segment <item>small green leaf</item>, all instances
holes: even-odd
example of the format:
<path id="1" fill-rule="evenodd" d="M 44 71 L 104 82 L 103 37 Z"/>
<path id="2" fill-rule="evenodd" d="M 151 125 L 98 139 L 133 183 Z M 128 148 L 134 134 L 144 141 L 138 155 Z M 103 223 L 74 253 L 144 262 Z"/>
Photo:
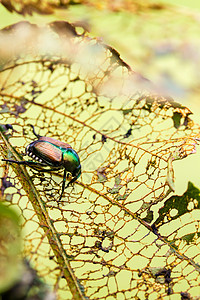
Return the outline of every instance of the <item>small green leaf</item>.
<path id="1" fill-rule="evenodd" d="M 19 222 L 19 218 L 13 209 L 4 205 L 0 202 L 0 242 L 1 240 L 0 247 L 0 292 L 2 292 L 10 288 L 20 277 L 20 265 L 21 259 L 20 255 L 21 247 L 21 238 Z"/>

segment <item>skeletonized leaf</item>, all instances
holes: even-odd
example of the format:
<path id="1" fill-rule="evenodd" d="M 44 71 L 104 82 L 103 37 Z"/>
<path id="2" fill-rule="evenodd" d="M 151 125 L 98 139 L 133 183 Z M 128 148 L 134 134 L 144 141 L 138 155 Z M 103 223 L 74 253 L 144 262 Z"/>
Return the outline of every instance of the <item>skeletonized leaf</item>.
<path id="1" fill-rule="evenodd" d="M 1 124 L 12 124 L 14 130 L 8 135 L 7 129 L 2 131 L 2 156 L 17 160 L 29 159 L 24 156 L 25 146 L 35 139 L 29 124 L 34 125 L 37 133 L 41 135 L 55 138 L 71 145 L 79 154 L 82 166 L 82 175 L 72 186 L 66 189 L 61 203 L 57 203 L 61 190 L 63 171 L 48 173 L 38 172 L 27 167 L 12 164 L 6 167 L 7 173 L 11 185 L 5 189 L 5 200 L 10 201 L 17 206 L 24 219 L 24 230 L 25 240 L 24 253 L 28 255 L 41 276 L 50 280 L 61 299 L 165 299 L 171 293 L 181 300 L 181 293 L 190 293 L 193 297 L 199 293 L 199 210 L 195 205 L 188 210 L 180 210 L 178 215 L 163 210 L 166 204 L 173 202 L 174 181 L 173 160 L 185 158 L 196 151 L 196 146 L 199 139 L 199 127 L 190 119 L 191 111 L 173 100 L 153 93 L 151 83 L 132 71 L 116 50 L 96 40 L 84 35 L 78 35 L 75 29 L 67 23 L 56 22 L 43 29 L 25 22 L 2 30 L 0 37 L 7 43 L 6 51 L 1 50 Z M 185 229 L 194 238 L 188 239 L 180 232 Z M 176 215 L 176 231 L 179 235 L 174 234 L 172 218 Z M 12 42 L 18 40 L 17 46 Z"/>

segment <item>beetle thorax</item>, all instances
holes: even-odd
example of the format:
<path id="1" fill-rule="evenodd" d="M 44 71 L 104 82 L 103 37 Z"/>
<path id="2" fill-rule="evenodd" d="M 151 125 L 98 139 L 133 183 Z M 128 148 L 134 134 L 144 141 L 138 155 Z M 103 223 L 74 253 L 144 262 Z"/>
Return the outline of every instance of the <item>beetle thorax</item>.
<path id="1" fill-rule="evenodd" d="M 66 169 L 70 172 L 72 172 L 80 165 L 80 161 L 78 155 L 75 151 L 76 150 L 70 149 L 66 149 L 62 151 L 63 155 L 63 164 Z"/>

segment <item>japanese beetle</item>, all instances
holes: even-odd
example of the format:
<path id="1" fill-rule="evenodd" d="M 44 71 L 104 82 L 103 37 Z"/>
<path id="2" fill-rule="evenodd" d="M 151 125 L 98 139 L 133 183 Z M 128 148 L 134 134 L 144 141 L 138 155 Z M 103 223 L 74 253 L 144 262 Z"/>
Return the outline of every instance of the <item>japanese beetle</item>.
<path id="1" fill-rule="evenodd" d="M 46 172 L 64 169 L 62 188 L 61 194 L 59 198 L 59 202 L 61 200 L 65 188 L 66 178 L 68 172 L 72 174 L 73 178 L 67 184 L 66 188 L 72 183 L 76 181 L 81 174 L 81 166 L 79 157 L 75 150 L 68 144 L 55 139 L 49 137 L 41 136 L 35 132 L 34 126 L 32 124 L 31 126 L 33 130 L 33 134 L 37 137 L 37 140 L 32 142 L 27 146 L 25 150 L 26 154 L 36 161 L 18 161 L 7 159 L 3 159 L 3 161 L 11 162 L 12 163 L 28 165 L 30 167 L 40 172 Z M 52 167 L 49 169 L 44 169 L 44 167 Z"/>

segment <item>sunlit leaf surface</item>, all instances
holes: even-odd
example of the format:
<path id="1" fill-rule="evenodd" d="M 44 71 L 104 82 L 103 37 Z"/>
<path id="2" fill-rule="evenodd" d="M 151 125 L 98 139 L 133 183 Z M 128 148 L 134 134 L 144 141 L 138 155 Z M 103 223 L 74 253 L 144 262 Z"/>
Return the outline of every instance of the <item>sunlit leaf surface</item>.
<path id="1" fill-rule="evenodd" d="M 82 166 L 82 175 L 73 185 L 66 189 L 62 201 L 58 203 L 61 190 L 63 171 L 47 173 L 38 172 L 28 167 L 2 163 L 2 175 L 10 184 L 4 185 L 2 189 L 6 201 L 12 203 L 23 217 L 24 253 L 45 280 L 52 284 L 60 299 L 183 299 L 183 295 L 190 297 L 199 296 L 200 269 L 199 242 L 199 190 L 190 183 L 188 189 L 182 197 L 174 196 L 175 182 L 173 170 L 173 161 L 183 159 L 195 152 L 199 137 L 199 127 L 192 122 L 190 110 L 170 99 L 154 94 L 148 81 L 131 71 L 128 65 L 120 59 L 118 52 L 94 39 L 76 34 L 76 30 L 68 23 L 54 22 L 47 28 L 38 28 L 27 23 L 18 24 L 2 31 L 0 37 L 6 43 L 5 48 L 1 50 L 1 104 L 2 141 L 1 146 L 2 157 L 18 160 L 27 160 L 24 147 L 36 138 L 29 124 L 34 125 L 37 133 L 43 136 L 51 137 L 70 144 L 79 154 Z M 13 129 L 4 124 L 12 124 Z"/>

